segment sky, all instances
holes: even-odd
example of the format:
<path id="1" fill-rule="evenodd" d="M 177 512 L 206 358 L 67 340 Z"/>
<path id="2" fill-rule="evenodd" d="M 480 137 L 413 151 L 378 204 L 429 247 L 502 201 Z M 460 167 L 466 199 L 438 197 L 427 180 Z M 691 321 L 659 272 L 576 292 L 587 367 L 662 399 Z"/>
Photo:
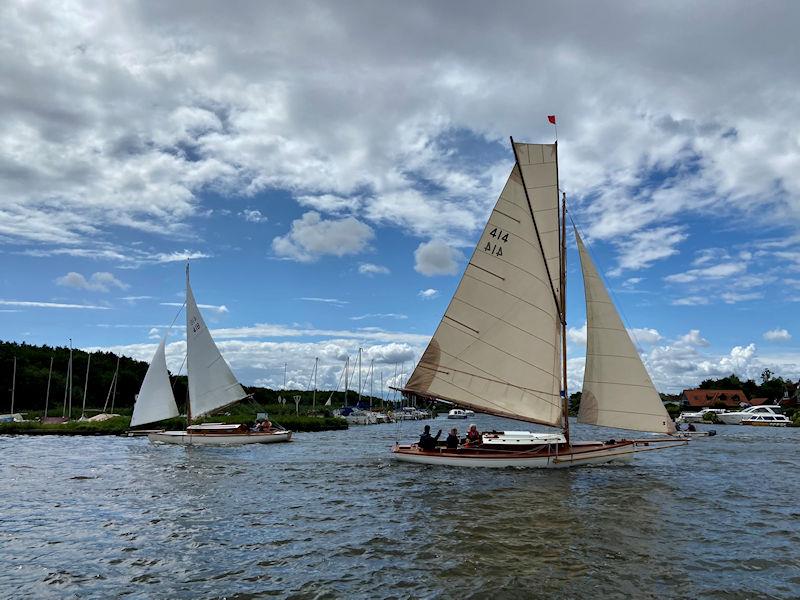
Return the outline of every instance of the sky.
<path id="1" fill-rule="evenodd" d="M 400 381 L 420 356 L 441 317 L 514 161 L 508 140 L 551 144 L 555 134 L 546 115 L 558 116 L 560 186 L 659 391 L 673 392 L 732 372 L 757 379 L 764 369 L 800 379 L 800 137 L 799 4 L 790 2 L 503 2 L 234 2 L 10 2 L 0 6 L 0 340 L 108 350 L 149 361 L 162 335 L 168 335 L 167 364 L 178 373 L 185 353 L 184 262 L 189 259 L 194 293 L 223 354 L 243 384 L 281 388 L 306 388 L 319 357 L 319 387 L 336 387 L 345 359 L 363 349 L 363 375 L 374 360 L 374 389 Z M 568 254 L 569 387 L 579 390 L 585 354 L 585 316 L 577 251 Z"/>

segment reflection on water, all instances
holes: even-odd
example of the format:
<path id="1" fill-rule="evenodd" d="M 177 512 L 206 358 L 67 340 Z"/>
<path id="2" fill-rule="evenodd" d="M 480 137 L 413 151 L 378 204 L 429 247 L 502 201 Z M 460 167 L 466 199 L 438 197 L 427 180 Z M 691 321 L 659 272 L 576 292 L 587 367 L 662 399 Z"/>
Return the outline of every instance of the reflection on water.
<path id="1" fill-rule="evenodd" d="M 423 423 L 407 423 L 299 436 L 290 444 L 235 448 L 188 448 L 153 445 L 143 439 L 111 438 L 0 437 L 0 565 L 0 596 L 17 598 L 110 597 L 230 598 L 475 597 L 700 597 L 740 598 L 800 596 L 800 509 L 797 504 L 800 429 L 719 428 L 718 437 L 694 441 L 689 447 L 639 455 L 632 464 L 551 471 L 455 469 L 393 463 L 387 452 L 394 439 L 414 439 Z M 577 426 L 576 438 L 605 438 L 610 434 Z M 501 419 L 476 417 L 479 428 L 504 427 Z"/>

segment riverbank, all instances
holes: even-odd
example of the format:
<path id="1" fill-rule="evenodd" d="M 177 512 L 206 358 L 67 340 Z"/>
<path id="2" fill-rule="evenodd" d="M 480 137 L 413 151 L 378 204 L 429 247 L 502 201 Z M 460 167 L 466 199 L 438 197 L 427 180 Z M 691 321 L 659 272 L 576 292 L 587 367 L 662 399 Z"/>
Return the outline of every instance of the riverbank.
<path id="1" fill-rule="evenodd" d="M 124 435 L 130 428 L 130 416 L 118 416 L 102 421 L 72 421 L 65 423 L 43 423 L 35 420 L 19 422 L 0 423 L 0 435 L 52 435 L 75 436 L 105 436 Z M 275 417 L 275 423 L 295 432 L 315 432 L 347 429 L 348 425 L 345 419 L 335 417 L 296 415 L 281 415 Z M 253 416 L 244 419 L 241 415 L 222 415 L 208 420 L 215 422 L 236 423 L 243 422 L 248 423 L 254 421 Z M 181 430 L 186 428 L 186 419 L 171 419 L 160 424 L 162 428 L 173 430 Z"/>

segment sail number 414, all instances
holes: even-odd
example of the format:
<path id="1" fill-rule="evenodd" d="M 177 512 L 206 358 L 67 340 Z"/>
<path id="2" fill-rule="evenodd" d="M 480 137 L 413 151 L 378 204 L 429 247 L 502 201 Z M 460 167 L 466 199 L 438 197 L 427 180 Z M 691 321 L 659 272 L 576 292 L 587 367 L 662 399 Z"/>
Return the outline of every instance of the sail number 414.
<path id="1" fill-rule="evenodd" d="M 486 252 L 499 257 L 503 256 L 503 250 L 500 242 L 508 242 L 509 233 L 495 227 L 489 234 L 494 240 L 487 241 L 483 249 Z"/>

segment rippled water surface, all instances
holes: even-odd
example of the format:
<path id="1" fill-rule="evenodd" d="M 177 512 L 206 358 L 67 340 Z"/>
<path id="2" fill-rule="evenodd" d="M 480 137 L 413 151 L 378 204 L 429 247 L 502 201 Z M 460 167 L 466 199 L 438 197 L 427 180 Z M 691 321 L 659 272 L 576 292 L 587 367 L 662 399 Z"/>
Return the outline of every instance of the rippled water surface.
<path id="1" fill-rule="evenodd" d="M 585 598 L 618 597 L 655 598 L 800 598 L 800 430 L 720 426 L 718 437 L 693 441 L 689 447 L 640 454 L 631 464 L 568 469 L 563 471 L 458 469 L 407 465 L 389 461 L 388 449 L 396 438 L 414 439 L 424 422 L 354 428 L 345 432 L 298 434 L 294 443 L 234 448 L 189 448 L 153 445 L 143 438 L 89 437 L 0 437 L 0 596 L 11 598 L 251 598 L 272 597 L 309 598 Z M 606 439 L 609 433 L 577 425 L 575 439 Z M 479 428 L 509 428 L 510 422 L 478 416 Z M 454 424 L 440 418 L 433 429 Z"/>

